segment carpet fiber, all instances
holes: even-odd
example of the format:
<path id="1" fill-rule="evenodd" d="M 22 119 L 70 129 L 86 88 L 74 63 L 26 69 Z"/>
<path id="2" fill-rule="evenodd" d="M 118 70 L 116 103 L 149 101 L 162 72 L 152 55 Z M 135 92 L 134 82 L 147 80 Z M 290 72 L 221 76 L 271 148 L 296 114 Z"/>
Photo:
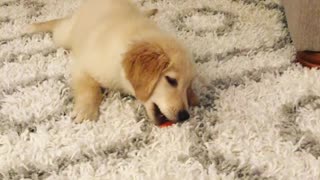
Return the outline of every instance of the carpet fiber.
<path id="1" fill-rule="evenodd" d="M 303 68 L 292 63 L 294 51 L 287 29 L 282 7 L 277 0 L 136 0 L 137 4 L 143 8 L 159 8 L 159 13 L 153 19 L 164 29 L 174 34 L 183 41 L 193 53 L 199 74 L 205 79 L 205 83 L 195 82 L 196 91 L 200 96 L 202 105 L 191 110 L 192 118 L 186 123 L 166 128 L 159 128 L 149 123 L 142 107 L 131 97 L 114 92 L 108 92 L 100 108 L 101 114 L 99 121 L 76 124 L 71 121 L 72 99 L 69 85 L 70 77 L 69 70 L 70 60 L 67 51 L 54 46 L 51 35 L 43 33 L 29 35 L 24 32 L 24 26 L 30 22 L 41 21 L 62 17 L 71 13 L 81 2 L 77 0 L 0 0 L 0 179 L 50 179 L 54 180 L 77 179 L 155 179 L 181 180 L 214 179 L 320 179 L 320 80 L 320 72 Z"/>

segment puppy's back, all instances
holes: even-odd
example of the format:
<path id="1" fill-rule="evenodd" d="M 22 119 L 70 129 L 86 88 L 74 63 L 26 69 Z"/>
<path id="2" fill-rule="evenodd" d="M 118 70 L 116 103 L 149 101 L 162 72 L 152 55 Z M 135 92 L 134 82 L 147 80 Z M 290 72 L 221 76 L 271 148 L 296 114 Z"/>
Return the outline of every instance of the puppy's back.
<path id="1" fill-rule="evenodd" d="M 129 19 L 133 19 L 136 17 L 140 16 L 140 12 L 138 8 L 134 4 L 128 0 L 90 0 L 85 2 L 75 14 L 74 25 L 72 31 L 72 36 L 74 36 L 73 41 L 78 44 L 82 42 L 82 38 L 87 38 L 86 34 L 87 35 L 100 30 L 103 28 L 108 29 L 108 28 L 112 31 L 111 29 L 116 28 L 124 23 L 124 20 L 128 21 Z"/>

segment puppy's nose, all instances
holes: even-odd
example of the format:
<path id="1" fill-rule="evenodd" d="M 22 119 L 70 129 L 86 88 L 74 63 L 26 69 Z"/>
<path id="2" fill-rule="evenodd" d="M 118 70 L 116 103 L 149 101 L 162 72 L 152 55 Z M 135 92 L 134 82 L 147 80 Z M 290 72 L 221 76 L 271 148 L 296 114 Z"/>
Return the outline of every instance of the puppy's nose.
<path id="1" fill-rule="evenodd" d="M 181 121 L 179 122 L 184 121 L 188 119 L 189 119 L 190 115 L 189 115 L 188 111 L 184 110 L 182 110 L 178 112 L 178 121 Z"/>

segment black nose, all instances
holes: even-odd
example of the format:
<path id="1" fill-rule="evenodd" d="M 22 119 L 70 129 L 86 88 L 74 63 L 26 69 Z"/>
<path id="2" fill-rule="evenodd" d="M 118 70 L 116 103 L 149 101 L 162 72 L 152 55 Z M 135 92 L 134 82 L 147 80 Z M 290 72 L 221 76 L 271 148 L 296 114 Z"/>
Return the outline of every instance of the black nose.
<path id="1" fill-rule="evenodd" d="M 184 110 L 182 110 L 178 112 L 178 121 L 181 121 L 179 122 L 184 121 L 188 119 L 189 119 L 190 115 L 189 115 L 188 111 Z"/>

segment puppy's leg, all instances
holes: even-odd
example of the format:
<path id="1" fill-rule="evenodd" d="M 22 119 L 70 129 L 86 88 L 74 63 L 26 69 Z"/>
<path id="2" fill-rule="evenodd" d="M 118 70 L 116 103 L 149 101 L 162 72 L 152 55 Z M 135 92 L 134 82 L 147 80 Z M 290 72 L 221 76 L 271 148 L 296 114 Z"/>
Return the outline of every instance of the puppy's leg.
<path id="1" fill-rule="evenodd" d="M 143 11 L 144 15 L 148 17 L 150 17 L 156 14 L 157 14 L 158 10 L 159 9 L 149 9 L 151 10 L 147 10 Z"/>
<path id="2" fill-rule="evenodd" d="M 102 95 L 100 87 L 98 83 L 91 77 L 86 73 L 79 69 L 75 69 L 78 67 L 73 67 L 74 69 L 72 73 L 72 84 L 74 98 L 75 102 L 74 109 L 72 115 L 74 119 L 75 122 L 80 123 L 85 120 L 97 120 L 99 113 L 99 106 L 101 102 L 102 98 Z"/>

